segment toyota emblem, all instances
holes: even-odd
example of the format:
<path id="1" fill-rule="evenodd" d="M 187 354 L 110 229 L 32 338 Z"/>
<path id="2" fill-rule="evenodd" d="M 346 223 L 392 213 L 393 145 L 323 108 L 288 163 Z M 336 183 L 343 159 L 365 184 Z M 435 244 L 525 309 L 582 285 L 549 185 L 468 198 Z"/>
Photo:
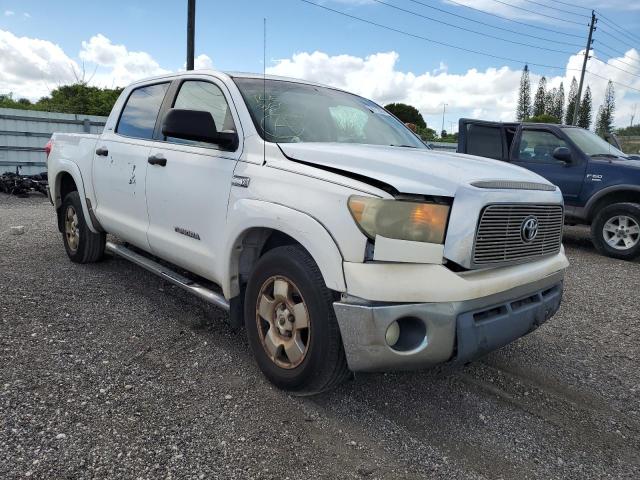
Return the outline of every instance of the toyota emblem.
<path id="1" fill-rule="evenodd" d="M 521 236 L 522 240 L 526 243 L 530 243 L 534 241 L 537 235 L 538 231 L 538 219 L 534 216 L 529 216 L 525 218 L 521 225 Z"/>

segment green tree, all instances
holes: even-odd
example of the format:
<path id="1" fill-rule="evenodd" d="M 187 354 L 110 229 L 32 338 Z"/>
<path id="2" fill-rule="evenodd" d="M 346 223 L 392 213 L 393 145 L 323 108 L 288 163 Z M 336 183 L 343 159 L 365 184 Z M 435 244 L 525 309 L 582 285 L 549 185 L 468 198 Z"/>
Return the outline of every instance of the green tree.
<path id="1" fill-rule="evenodd" d="M 565 95 L 562 81 L 554 97 L 553 104 L 551 108 L 549 114 L 558 119 L 561 124 L 564 117 L 564 107 Z"/>
<path id="2" fill-rule="evenodd" d="M 589 86 L 587 86 L 584 97 L 581 102 L 580 107 L 578 114 L 577 126 L 587 129 L 589 129 L 592 121 L 592 96 L 591 91 Z"/>
<path id="3" fill-rule="evenodd" d="M 605 96 L 602 104 L 599 108 L 595 128 L 597 134 L 603 137 L 608 133 L 612 132 L 613 128 L 613 120 L 615 109 L 615 93 L 613 84 L 611 80 L 609 80 L 605 92 Z"/>
<path id="4" fill-rule="evenodd" d="M 533 107 L 533 111 L 532 113 L 534 117 L 537 116 L 544 115 L 546 111 L 547 96 L 546 85 L 546 77 L 542 76 L 539 82 L 538 87 L 536 93 L 534 97 Z"/>
<path id="5" fill-rule="evenodd" d="M 530 90 L 531 90 L 528 65 L 525 65 L 522 72 L 519 90 L 516 114 L 516 118 L 518 121 L 522 121 L 531 116 L 531 95 Z"/>
<path id="6" fill-rule="evenodd" d="M 543 114 L 531 117 L 525 120 L 528 122 L 537 123 L 548 123 L 557 124 L 561 123 L 561 120 L 556 117 L 549 114 L 543 113 Z"/>
<path id="7" fill-rule="evenodd" d="M 558 94 L 558 89 L 554 87 L 554 88 L 548 90 L 545 96 L 545 114 L 552 115 L 554 111 L 556 99 Z"/>
<path id="8" fill-rule="evenodd" d="M 113 89 L 101 88 L 90 86 L 83 82 L 62 86 L 52 90 L 49 97 L 43 97 L 34 103 L 26 99 L 22 98 L 15 100 L 12 94 L 0 95 L 0 107 L 46 111 L 51 111 L 76 114 L 107 116 L 121 92 L 120 88 Z"/>
<path id="9" fill-rule="evenodd" d="M 617 130 L 617 135 L 622 136 L 640 136 L 640 124 L 636 124 L 628 127 L 622 128 Z"/>
<path id="10" fill-rule="evenodd" d="M 570 87 L 568 95 L 567 104 L 565 119 L 565 124 L 569 125 L 573 125 L 573 119 L 576 103 L 578 86 L 577 81 L 575 77 L 573 77 Z"/>
<path id="11" fill-rule="evenodd" d="M 385 109 L 389 111 L 404 123 L 411 123 L 415 125 L 420 128 L 426 128 L 426 123 L 420 112 L 413 106 L 402 103 L 392 103 L 385 106 Z"/>
<path id="12" fill-rule="evenodd" d="M 437 138 L 436 132 L 435 130 L 427 127 L 421 128 L 423 127 L 416 127 L 416 132 L 420 138 L 424 141 L 433 141 Z"/>

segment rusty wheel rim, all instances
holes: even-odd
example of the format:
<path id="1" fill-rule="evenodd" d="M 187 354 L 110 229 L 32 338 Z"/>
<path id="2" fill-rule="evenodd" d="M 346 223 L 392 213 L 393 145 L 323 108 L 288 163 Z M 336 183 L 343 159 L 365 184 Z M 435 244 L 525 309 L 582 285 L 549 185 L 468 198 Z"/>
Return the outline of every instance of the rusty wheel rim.
<path id="1" fill-rule="evenodd" d="M 73 252 L 77 251 L 79 243 L 80 237 L 78 222 L 78 217 L 76 212 L 73 206 L 68 206 L 65 213 L 65 235 L 67 240 L 67 244 Z"/>
<path id="2" fill-rule="evenodd" d="M 295 283 L 286 277 L 279 275 L 268 278 L 260 289 L 256 304 L 256 321 L 261 344 L 268 357 L 280 368 L 289 369 L 295 368 L 303 362 L 308 352 L 311 336 L 311 330 L 309 314 L 305 301 Z"/>

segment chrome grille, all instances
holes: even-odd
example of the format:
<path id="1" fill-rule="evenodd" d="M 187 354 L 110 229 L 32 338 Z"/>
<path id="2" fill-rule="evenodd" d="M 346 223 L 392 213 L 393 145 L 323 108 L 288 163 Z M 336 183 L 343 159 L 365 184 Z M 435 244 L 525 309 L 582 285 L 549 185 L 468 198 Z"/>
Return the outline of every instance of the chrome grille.
<path id="1" fill-rule="evenodd" d="M 488 205 L 482 211 L 474 245 L 473 263 L 477 266 L 500 263 L 515 263 L 538 257 L 555 254 L 559 251 L 562 237 L 563 219 L 563 207 L 559 205 L 503 204 Z M 523 223 L 530 217 L 535 217 L 538 222 L 537 234 L 532 241 L 526 242 L 523 238 Z"/>

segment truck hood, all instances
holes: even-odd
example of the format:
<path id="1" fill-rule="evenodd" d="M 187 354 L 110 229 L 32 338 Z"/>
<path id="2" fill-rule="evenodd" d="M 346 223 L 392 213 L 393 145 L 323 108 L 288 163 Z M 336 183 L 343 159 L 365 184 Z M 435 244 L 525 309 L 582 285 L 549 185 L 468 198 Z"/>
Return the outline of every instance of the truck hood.
<path id="1" fill-rule="evenodd" d="M 372 145 L 336 143 L 279 143 L 279 147 L 288 158 L 310 164 L 345 171 L 389 184 L 401 193 L 420 194 L 439 196 L 454 196 L 459 186 L 482 180 L 504 180 L 533 182 L 550 184 L 546 179 L 528 170 L 500 161 L 463 154 L 434 151 L 435 150 Z"/>

